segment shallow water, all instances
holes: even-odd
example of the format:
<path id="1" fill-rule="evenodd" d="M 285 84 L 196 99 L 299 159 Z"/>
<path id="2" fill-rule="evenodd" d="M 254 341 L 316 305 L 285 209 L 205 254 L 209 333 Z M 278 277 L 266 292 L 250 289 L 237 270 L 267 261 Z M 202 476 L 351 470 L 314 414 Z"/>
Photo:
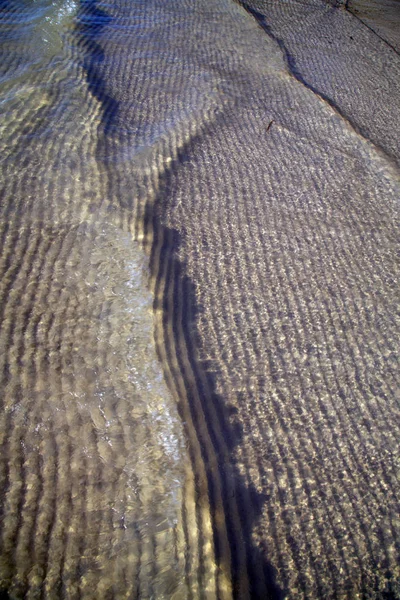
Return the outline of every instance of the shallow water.
<path id="1" fill-rule="evenodd" d="M 22 2 L 18 0 L 0 4 L 1 205 L 0 322 L 2 410 L 0 416 L 0 471 L 1 507 L 0 586 L 13 598 L 121 599 L 306 598 L 400 598 L 400 503 L 399 407 L 398 220 L 400 189 L 400 60 L 395 50 L 335 2 L 197 0 L 143 1 Z"/>
<path id="2" fill-rule="evenodd" d="M 349 0 L 346 7 L 355 15 L 365 23 L 384 40 L 394 48 L 398 52 L 400 52 L 400 4 L 399 0 Z"/>
<path id="3" fill-rule="evenodd" d="M 182 490 L 185 484 L 187 455 L 180 418 L 163 376 L 154 341 L 153 297 L 149 289 L 149 259 L 133 228 L 114 217 L 107 194 L 107 177 L 96 155 L 101 117 L 97 100 L 90 94 L 78 42 L 78 6 L 72 2 L 7 2 L 1 6 L 1 131 L 2 183 L 1 222 L 2 253 L 1 262 L 1 368 L 2 372 L 1 455 L 2 514 L 0 580 L 13 598 L 32 597 L 117 597 L 179 595 L 186 577 L 183 569 Z"/>

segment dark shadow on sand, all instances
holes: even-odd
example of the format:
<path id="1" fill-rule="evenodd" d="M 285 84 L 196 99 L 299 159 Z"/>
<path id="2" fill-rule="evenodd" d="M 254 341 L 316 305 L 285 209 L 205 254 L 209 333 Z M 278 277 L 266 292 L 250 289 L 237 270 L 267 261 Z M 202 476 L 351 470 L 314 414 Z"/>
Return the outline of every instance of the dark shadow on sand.
<path id="1" fill-rule="evenodd" d="M 186 390 L 185 398 L 176 399 L 180 404 L 187 401 L 196 430 L 200 417 L 204 418 L 218 464 L 210 464 L 207 449 L 202 447 L 202 456 L 206 471 L 214 534 L 216 515 L 223 509 L 231 555 L 230 574 L 236 599 L 240 588 L 239 555 L 246 556 L 246 566 L 251 598 L 263 600 L 269 598 L 278 600 L 285 595 L 276 585 L 274 572 L 265 550 L 255 546 L 252 539 L 252 529 L 268 499 L 244 482 L 234 461 L 234 450 L 242 441 L 241 424 L 234 420 L 236 409 L 226 403 L 225 399 L 217 394 L 212 366 L 198 360 L 199 336 L 197 328 L 198 317 L 201 307 L 197 306 L 194 286 L 186 273 L 185 265 L 177 258 L 181 241 L 179 233 L 163 226 L 161 216 L 169 201 L 171 174 L 185 161 L 188 149 L 194 140 L 190 141 L 179 151 L 162 174 L 156 201 L 146 205 L 143 227 L 145 233 L 151 231 L 151 246 L 148 250 L 152 275 L 157 279 L 167 274 L 165 288 L 173 293 L 154 300 L 162 305 L 164 323 L 171 323 L 174 338 L 172 346 L 177 348 L 177 360 L 180 365 L 183 383 Z M 76 31 L 79 45 L 83 53 L 83 62 L 90 91 L 102 105 L 102 115 L 99 130 L 98 154 L 103 166 L 107 165 L 108 194 L 110 198 L 118 196 L 120 173 L 110 154 L 118 132 L 116 118 L 121 108 L 112 96 L 112 82 L 105 83 L 102 68 L 104 53 L 101 43 L 101 36 L 105 26 L 111 24 L 112 18 L 93 0 L 82 0 Z M 196 395 L 200 400 L 199 404 L 193 406 L 190 384 L 185 379 L 185 366 L 179 349 L 185 345 L 196 387 Z M 215 414 L 223 437 L 223 443 L 231 458 L 230 462 L 218 460 L 221 440 L 214 435 Z M 236 499 L 240 521 L 240 536 L 232 520 L 229 508 L 232 493 Z M 116 211 L 133 209 L 129 199 L 118 198 L 118 206 L 110 207 Z M 223 562 L 217 534 L 214 540 L 216 557 L 220 567 Z M 222 491 L 222 508 L 215 492 L 216 481 Z M 112 135 L 113 140 L 107 143 L 107 135 Z M 154 252 L 161 242 L 161 252 Z M 104 160 L 105 149 L 109 156 Z"/>

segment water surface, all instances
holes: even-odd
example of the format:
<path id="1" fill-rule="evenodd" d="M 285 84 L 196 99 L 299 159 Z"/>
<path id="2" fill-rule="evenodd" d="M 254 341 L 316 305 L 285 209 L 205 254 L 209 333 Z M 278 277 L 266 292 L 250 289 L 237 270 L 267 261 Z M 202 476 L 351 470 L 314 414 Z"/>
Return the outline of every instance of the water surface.
<path id="1" fill-rule="evenodd" d="M 400 58 L 394 49 L 336 2 L 198 0 L 86 2 L 4 2 L 1 6 L 1 105 L 2 109 L 1 276 L 1 512 L 0 584 L 13 598 L 96 599 L 227 598 L 400 598 L 399 313 L 398 213 L 400 193 Z"/>

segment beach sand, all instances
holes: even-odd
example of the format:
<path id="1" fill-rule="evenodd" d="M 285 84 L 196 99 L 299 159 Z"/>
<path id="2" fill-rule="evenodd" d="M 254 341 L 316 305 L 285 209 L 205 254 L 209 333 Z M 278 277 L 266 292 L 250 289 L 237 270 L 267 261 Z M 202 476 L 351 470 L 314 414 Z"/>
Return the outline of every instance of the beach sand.
<path id="1" fill-rule="evenodd" d="M 5 268 L 13 277 L 6 279 L 3 382 L 5 389 L 2 466 L 6 493 L 3 508 L 1 580 L 15 598 L 194 598 L 400 599 L 400 493 L 399 268 L 400 134 L 400 55 L 347 10 L 320 0 L 234 3 L 230 0 L 116 1 L 106 4 L 82 3 L 73 37 L 75 74 L 82 87 L 72 113 L 62 112 L 63 77 L 44 114 L 49 120 L 64 115 L 58 131 L 70 131 L 58 147 L 56 136 L 39 137 L 30 149 L 17 145 L 21 171 L 11 176 L 16 153 L 11 147 L 4 205 Z M 42 168 L 56 171 L 55 179 L 32 179 L 32 162 L 47 148 Z M 44 309 L 49 296 L 53 309 Z"/>

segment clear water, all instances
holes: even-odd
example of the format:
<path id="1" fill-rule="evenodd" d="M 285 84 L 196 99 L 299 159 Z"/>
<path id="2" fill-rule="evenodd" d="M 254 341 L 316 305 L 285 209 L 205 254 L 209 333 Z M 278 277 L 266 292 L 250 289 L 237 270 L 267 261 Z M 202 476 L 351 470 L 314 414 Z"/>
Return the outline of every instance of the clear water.
<path id="1" fill-rule="evenodd" d="M 114 216 L 108 195 L 106 174 L 96 157 L 101 116 L 97 100 L 90 94 L 77 41 L 77 5 L 72 1 L 7 1 L 0 6 L 0 78 L 2 190 L 1 212 L 2 396 L 0 423 L 3 528 L 1 532 L 0 585 L 14 597 L 93 597 L 179 597 L 186 578 L 182 566 L 182 489 L 185 481 L 187 457 L 180 418 L 165 382 L 155 348 L 153 306 L 147 256 L 133 227 Z"/>
<path id="2" fill-rule="evenodd" d="M 394 48 L 333 0 L 248 0 L 145 0 L 55 2 L 10 0 L 0 3 L 1 188 L 0 193 L 0 589 L 15 598 L 67 600 L 283 598 L 399 598 L 399 491 L 398 268 L 400 61 Z"/>

